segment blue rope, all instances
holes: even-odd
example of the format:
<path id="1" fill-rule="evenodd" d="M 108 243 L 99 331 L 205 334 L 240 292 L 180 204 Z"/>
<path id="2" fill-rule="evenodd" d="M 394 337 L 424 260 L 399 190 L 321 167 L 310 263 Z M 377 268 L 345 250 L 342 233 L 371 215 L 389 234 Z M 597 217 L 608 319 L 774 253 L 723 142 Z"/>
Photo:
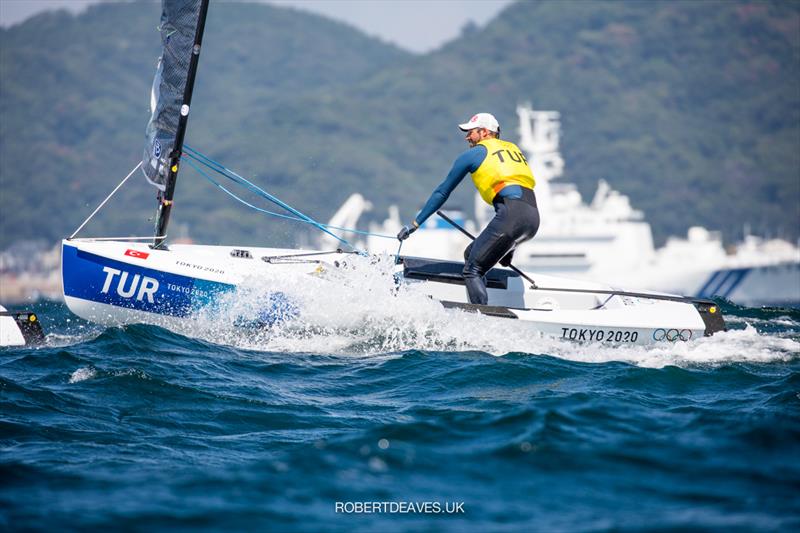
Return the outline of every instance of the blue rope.
<path id="1" fill-rule="evenodd" d="M 312 225 L 346 245 L 355 250 L 356 248 L 347 241 L 328 230 L 322 225 L 311 218 L 288 205 L 247 180 L 246 179 L 206 156 L 187 146 L 183 147 L 190 151 L 187 155 L 219 172 L 249 189 L 253 192 L 269 200 Z M 208 161 L 204 163 L 203 159 Z M 200 157 L 192 155 L 195 154 Z"/>
<path id="2" fill-rule="evenodd" d="M 251 204 L 238 196 L 227 189 L 214 179 L 198 166 L 189 159 L 185 162 L 203 176 L 214 185 L 241 203 L 257 211 L 276 217 L 305 223 L 306 221 L 302 219 L 269 211 Z M 186 154 L 190 157 L 192 157 L 190 154 Z"/>
<path id="3" fill-rule="evenodd" d="M 306 218 L 293 217 L 269 211 L 250 204 L 224 187 L 192 162 L 187 160 L 188 164 L 215 186 L 241 203 L 257 211 L 280 218 L 311 224 L 323 231 L 327 228 L 361 235 L 395 239 L 395 236 L 379 234 L 348 228 L 319 223 L 294 210 L 294 211 Z M 256 194 L 284 207 L 285 204 L 257 186 L 251 183 L 244 178 L 233 172 L 199 152 L 185 145 L 183 146 L 187 151 L 187 156 L 231 180 L 247 188 Z M 355 249 L 351 244 L 335 235 L 331 234 L 340 241 Z M 291 213 L 293 208 L 287 206 Z"/>
<path id="4" fill-rule="evenodd" d="M 247 188 L 253 192 L 275 203 L 292 211 L 294 209 L 284 204 L 284 203 L 236 173 L 228 169 L 221 164 L 188 146 L 183 146 L 190 152 L 185 154 L 218 173 L 239 184 Z M 289 217 L 258 208 L 242 200 L 237 196 L 227 190 L 206 174 L 201 172 L 208 180 L 239 201 L 255 209 L 274 216 L 311 224 L 321 229 L 325 228 L 337 230 L 361 235 L 392 239 L 397 238 L 393 235 L 387 235 L 319 223 L 307 216 L 294 210 L 298 214 L 306 218 L 301 218 Z M 200 171 L 196 166 L 192 167 Z"/>
<path id="5" fill-rule="evenodd" d="M 288 220 L 304 223 L 310 222 L 300 218 L 273 212 L 256 206 L 248 202 L 226 188 L 189 159 L 185 162 L 215 186 L 239 202 L 255 210 L 269 215 Z M 347 228 L 340 227 L 326 224 L 320 224 L 329 229 L 370 236 L 369 235 L 386 238 L 396 238 L 393 236 L 385 235 Z M 190 154 L 186 154 L 189 158 L 197 160 Z"/>

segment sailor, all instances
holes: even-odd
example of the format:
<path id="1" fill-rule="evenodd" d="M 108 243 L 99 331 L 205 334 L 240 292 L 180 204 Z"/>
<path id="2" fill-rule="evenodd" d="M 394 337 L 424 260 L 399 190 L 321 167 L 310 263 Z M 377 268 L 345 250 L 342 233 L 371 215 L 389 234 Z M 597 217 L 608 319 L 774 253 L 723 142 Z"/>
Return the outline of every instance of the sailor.
<path id="1" fill-rule="evenodd" d="M 514 248 L 519 244 L 532 238 L 538 231 L 540 220 L 534 193 L 535 180 L 525 157 L 520 149 L 513 143 L 501 140 L 499 123 L 493 115 L 488 113 L 479 113 L 458 127 L 463 131 L 470 148 L 457 157 L 445 180 L 434 190 L 427 202 L 411 223 L 403 227 L 396 237 L 401 241 L 407 239 L 411 234 L 445 203 L 449 196 L 466 175 L 470 172 L 474 184 L 483 200 L 494 207 L 495 216 L 481 233 L 464 251 L 465 263 L 462 274 L 464 278 L 470 303 L 486 305 L 488 300 L 484 275 L 498 262 L 505 266 L 510 265 Z"/>

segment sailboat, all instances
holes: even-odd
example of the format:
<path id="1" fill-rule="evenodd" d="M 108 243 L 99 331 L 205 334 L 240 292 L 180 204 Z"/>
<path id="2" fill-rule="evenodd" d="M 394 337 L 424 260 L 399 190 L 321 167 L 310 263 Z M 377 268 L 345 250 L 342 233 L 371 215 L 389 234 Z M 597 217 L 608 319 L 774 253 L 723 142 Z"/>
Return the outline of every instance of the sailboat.
<path id="1" fill-rule="evenodd" d="M 281 290 L 286 280 L 317 278 L 330 283 L 341 283 L 338 273 L 352 267 L 355 250 L 337 249 L 333 251 L 234 246 L 217 246 L 167 243 L 167 232 L 179 168 L 184 155 L 205 158 L 183 144 L 208 8 L 208 0 L 164 0 L 161 29 L 163 49 L 153 88 L 152 111 L 142 165 L 146 178 L 159 190 L 155 232 L 150 243 L 134 239 L 76 238 L 77 232 L 62 241 L 62 275 L 64 298 L 69 309 L 78 316 L 100 324 L 115 325 L 155 321 L 162 324 L 190 319 L 200 313 L 213 313 L 222 300 L 233 298 L 243 283 L 255 276 L 278 281 L 266 289 L 263 307 L 246 325 L 269 328 L 279 321 L 302 319 L 304 309 Z M 398 255 L 394 259 L 394 282 L 399 286 L 424 295 L 454 312 L 480 313 L 486 321 L 512 320 L 534 337 L 544 335 L 572 341 L 638 345 L 693 340 L 726 329 L 723 317 L 715 302 L 662 293 L 627 291 L 598 283 L 531 274 L 512 267 L 491 269 L 486 275 L 489 305 L 469 305 L 461 273 L 464 263 Z M 337 238 L 331 230 L 281 202 L 277 203 L 296 216 Z M 233 320 L 223 313 L 219 320 Z"/>

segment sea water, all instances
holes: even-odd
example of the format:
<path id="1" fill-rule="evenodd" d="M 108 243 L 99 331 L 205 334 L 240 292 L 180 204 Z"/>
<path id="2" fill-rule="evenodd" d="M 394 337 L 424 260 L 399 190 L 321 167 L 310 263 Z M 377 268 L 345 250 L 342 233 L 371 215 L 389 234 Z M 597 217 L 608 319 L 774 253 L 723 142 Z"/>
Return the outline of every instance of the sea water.
<path id="1" fill-rule="evenodd" d="M 650 347 L 614 347 L 526 337 L 512 321 L 500 325 L 481 316 L 449 311 L 416 294 L 387 294 L 385 275 L 357 279 L 334 291 L 319 289 L 313 280 L 281 288 L 304 308 L 302 320 L 279 321 L 267 332 L 227 326 L 203 315 L 181 327 L 153 324 L 106 328 L 80 321 L 60 303 L 40 302 L 28 307 L 39 313 L 48 337 L 42 348 L 0 348 L 0 528 L 12 530 L 114 529 L 137 530 L 410 531 L 800 530 L 800 310 L 722 305 L 730 330 L 705 339 Z M 226 313 L 248 315 L 261 301 L 257 289 L 265 280 L 255 280 L 230 297 Z"/>

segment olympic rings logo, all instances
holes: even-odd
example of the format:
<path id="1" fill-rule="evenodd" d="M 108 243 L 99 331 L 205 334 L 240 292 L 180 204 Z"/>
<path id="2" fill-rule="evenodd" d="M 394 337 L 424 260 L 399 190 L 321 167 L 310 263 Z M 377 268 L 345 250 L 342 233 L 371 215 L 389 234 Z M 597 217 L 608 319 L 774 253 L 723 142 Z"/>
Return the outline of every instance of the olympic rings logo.
<path id="1" fill-rule="evenodd" d="M 684 341 L 689 341 L 692 337 L 692 331 L 688 329 L 679 330 L 675 329 L 666 329 L 659 328 L 653 332 L 653 340 L 658 341 L 662 341 L 675 342 L 679 340 Z"/>

